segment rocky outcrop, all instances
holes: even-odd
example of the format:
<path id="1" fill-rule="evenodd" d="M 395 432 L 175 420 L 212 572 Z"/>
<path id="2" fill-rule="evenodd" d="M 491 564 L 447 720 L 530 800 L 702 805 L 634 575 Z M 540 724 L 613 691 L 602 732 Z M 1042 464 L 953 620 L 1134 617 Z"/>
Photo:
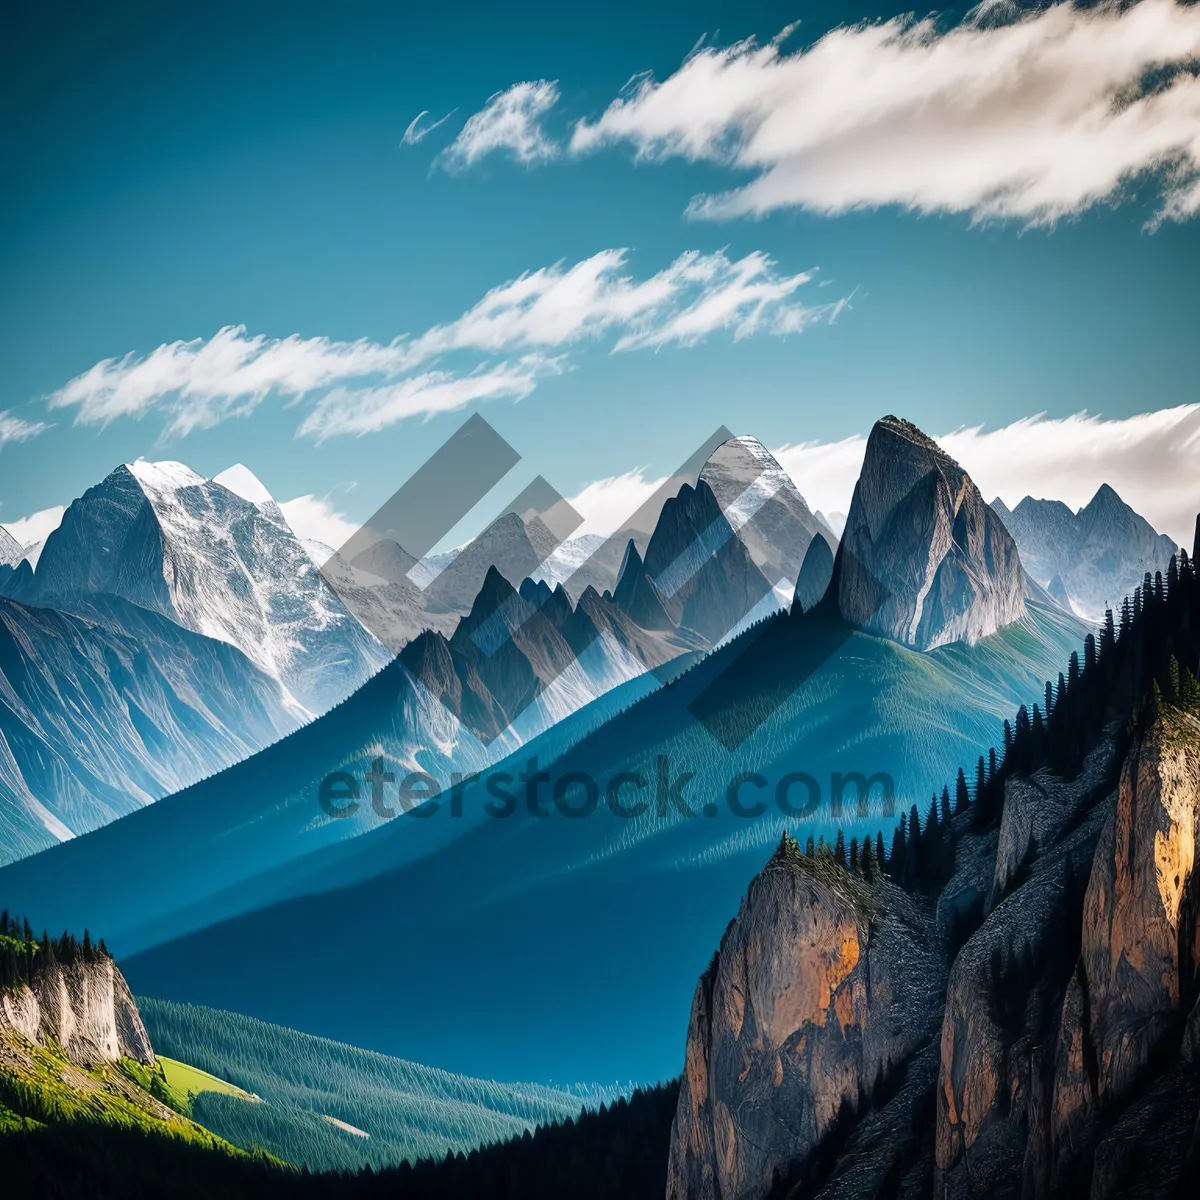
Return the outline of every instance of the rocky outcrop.
<path id="1" fill-rule="evenodd" d="M 1200 715 L 1166 705 L 1118 760 L 1116 727 L 1111 728 L 1070 779 L 1040 772 L 1007 780 L 999 827 L 976 832 L 969 812 L 954 817 L 956 865 L 931 917 L 904 893 L 837 866 L 827 852 L 806 857 L 788 840 L 754 883 L 695 994 L 671 1152 L 668 1198 L 935 1196 L 942 1200 L 976 1197 L 1163 1196 L 1183 1193 L 1200 1149 L 1200 899 L 1195 870 L 1200 809 Z"/>
<path id="2" fill-rule="evenodd" d="M 796 585 L 793 601 L 793 612 L 802 613 L 811 610 L 824 598 L 833 575 L 834 563 L 833 551 L 823 535 L 818 534 L 812 539 L 802 565 Z"/>
<path id="3" fill-rule="evenodd" d="M 39 967 L 32 984 L 21 983 L 0 994 L 0 1031 L 6 1028 L 43 1047 L 53 1041 L 72 1061 L 87 1065 L 114 1062 L 125 1056 L 147 1065 L 156 1063 L 153 1049 L 125 979 L 107 954 L 96 954 L 89 959 L 78 957 L 66 964 L 51 962 Z"/>
<path id="4" fill-rule="evenodd" d="M 1193 1002 L 1197 956 L 1193 875 L 1200 804 L 1200 720 L 1173 710 L 1132 750 L 1122 770 L 1119 789 L 1095 853 L 1084 906 L 1080 958 L 1063 1008 L 1051 1114 L 1055 1179 L 1065 1178 L 1087 1155 L 1096 1137 L 1102 1113 L 1126 1101 L 1164 1051 L 1177 1049 Z"/>
<path id="5" fill-rule="evenodd" d="M 843 617 L 853 625 L 924 651 L 959 640 L 973 643 L 1024 617 L 1027 586 L 1015 542 L 965 471 L 932 440 L 908 422 L 889 415 L 873 428 L 837 558 L 838 602 Z"/>
<path id="6" fill-rule="evenodd" d="M 714 962 L 697 987 L 689 1027 L 679 1107 L 672 1133 L 667 1197 L 724 1200 L 766 1196 L 773 1186 L 784 1186 L 849 1108 L 854 1109 L 935 1034 L 943 978 L 927 917 L 905 894 L 884 881 L 870 884 L 836 864 L 826 852 L 809 859 L 787 838 L 768 865 L 752 883 L 736 920 L 730 924 Z"/>

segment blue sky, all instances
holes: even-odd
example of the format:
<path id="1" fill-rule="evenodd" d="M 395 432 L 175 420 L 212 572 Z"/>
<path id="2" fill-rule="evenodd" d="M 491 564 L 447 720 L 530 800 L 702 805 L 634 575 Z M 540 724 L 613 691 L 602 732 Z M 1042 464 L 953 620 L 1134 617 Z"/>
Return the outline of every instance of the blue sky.
<path id="1" fill-rule="evenodd" d="M 685 215 L 693 196 L 737 190 L 765 171 L 730 151 L 678 154 L 650 140 L 657 118 L 681 138 L 695 106 L 642 121 L 587 154 L 569 152 L 574 122 L 595 122 L 639 71 L 669 80 L 702 36 L 718 51 L 752 35 L 765 44 L 793 20 L 803 23 L 779 53 L 801 55 L 835 24 L 894 16 L 894 8 L 698 2 L 648 5 L 325 5 L 31 6 L 4 21 L 0 150 L 11 182 L 0 194 L 0 507 L 4 523 L 68 501 L 123 460 L 177 457 L 208 476 L 243 460 L 280 500 L 311 494 L 362 520 L 476 407 L 526 458 L 499 500 L 538 470 L 566 494 L 636 468 L 661 477 L 721 422 L 775 446 L 864 435 L 876 417 L 894 410 L 939 436 L 962 426 L 1002 427 L 1040 412 L 1064 419 L 1085 409 L 1110 421 L 1195 403 L 1200 340 L 1195 337 L 1200 233 L 1188 195 L 1145 176 L 1109 192 L 1088 179 L 1100 153 L 1070 128 L 1085 125 L 1087 95 L 1064 113 L 1035 188 L 1008 198 L 1005 212 L 972 198 L 972 170 L 987 184 L 988 164 L 1047 130 L 1024 131 L 1019 97 L 994 96 L 980 128 L 906 130 L 899 111 L 899 141 L 830 136 L 807 182 L 759 212 L 696 220 Z M 248 414 L 179 433 L 168 394 L 107 422 L 81 422 L 81 404 L 49 409 L 45 400 L 99 362 L 244 325 L 249 337 L 388 344 L 454 322 L 494 288 L 558 261 L 570 266 L 613 248 L 629 251 L 615 274 L 642 284 L 689 251 L 735 263 L 763 254 L 774 283 L 816 272 L 765 308 L 753 330 L 715 327 L 695 339 L 659 337 L 695 292 L 661 314 L 641 349 L 612 353 L 630 326 L 616 323 L 534 351 L 543 359 L 528 394 L 395 421 L 363 435 L 297 435 L 324 393 L 266 397 Z M 1171 454 L 1170 498 L 1147 515 L 1182 539 L 1197 462 L 1194 412 L 1138 425 L 1147 435 L 1127 470 L 1112 459 L 1129 425 L 1084 428 L 1092 450 L 1055 480 L 1053 455 L 996 488 L 1029 488 L 1080 503 L 1105 473 L 1144 511 L 1164 492 L 1155 456 Z M 520 163 L 503 147 L 456 171 L 444 154 L 492 95 L 524 80 L 556 81 L 558 98 L 537 127 L 557 153 L 547 162 Z M 1142 113 L 1144 127 L 1115 147 L 1131 164 L 1162 130 L 1186 184 L 1200 138 L 1195 98 L 1181 86 L 1175 108 Z M 878 83 L 879 48 L 851 40 L 834 95 L 862 95 Z M 1194 50 L 1190 17 L 1145 29 L 1146 59 Z M 412 369 L 470 372 L 527 360 L 529 345 L 458 361 L 431 354 Z M 908 187 L 889 150 L 912 162 L 904 137 L 928 153 L 913 212 L 892 201 Z M 968 446 L 962 461 L 979 476 L 1028 439 Z M 1080 427 L 1064 421 L 1037 441 L 1069 456 Z M 414 145 L 400 140 L 420 111 L 449 119 Z M 962 53 L 1002 53 L 986 21 Z M 798 477 L 801 490 L 837 498 L 837 487 Z M 804 331 L 788 333 L 787 306 L 802 305 Z M 1063 97 L 1073 88 L 1069 57 L 1046 69 L 1063 71 Z M 952 29 L 965 10 L 943 10 L 939 29 Z M 1181 217 L 1147 227 L 1172 202 Z M 50 427 L 21 441 L 19 422 Z M 783 114 L 786 137 L 807 123 Z M 853 481 L 853 453 L 836 467 Z M 1134 38 L 1112 31 L 1123 55 Z"/>

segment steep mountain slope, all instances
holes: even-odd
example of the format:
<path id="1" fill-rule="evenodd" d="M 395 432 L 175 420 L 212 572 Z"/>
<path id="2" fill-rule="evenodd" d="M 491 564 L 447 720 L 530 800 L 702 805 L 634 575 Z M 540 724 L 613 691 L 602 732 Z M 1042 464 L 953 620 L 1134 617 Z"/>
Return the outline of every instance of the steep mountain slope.
<path id="1" fill-rule="evenodd" d="M 1023 564 L 1035 580 L 1052 590 L 1054 580 L 1076 613 L 1090 620 L 1102 621 L 1106 607 L 1115 606 L 1141 583 L 1145 573 L 1164 572 L 1177 548 L 1171 539 L 1155 532 L 1148 522 L 1127 505 L 1110 486 L 1102 485 L 1090 502 L 1076 513 L 1060 502 L 1026 497 L 1010 512 L 998 498 L 991 504 L 1017 542 Z"/>
<path id="2" fill-rule="evenodd" d="M 33 579 L 32 599 L 42 605 L 67 609 L 94 594 L 113 594 L 167 617 L 185 628 L 233 644 L 263 670 L 277 678 L 311 712 L 321 712 L 342 699 L 388 659 L 387 651 L 355 620 L 327 585 L 273 503 L 252 502 L 214 481 L 205 480 L 180 463 L 138 463 L 120 467 L 69 507 L 60 526 L 47 540 Z"/>
<path id="3" fill-rule="evenodd" d="M 861 1103 L 864 1089 L 883 1089 L 895 1064 L 906 1062 L 931 1042 L 938 1030 L 945 975 L 928 910 L 885 879 L 868 880 L 837 865 L 830 856 L 809 857 L 786 835 L 780 848 L 752 883 L 693 999 L 678 1112 L 672 1132 L 667 1200 L 712 1196 L 738 1200 L 758 1200 L 816 1150 L 843 1111 Z"/>
<path id="4" fill-rule="evenodd" d="M 572 648 L 569 670 L 526 705 L 528 692 L 517 693 L 512 722 L 489 743 L 479 739 L 454 713 L 466 692 L 468 713 L 493 713 L 494 698 L 474 668 L 482 653 L 465 631 L 466 648 L 457 653 L 441 635 L 426 634 L 340 706 L 235 767 L 40 856 L 0 869 L 0 890 L 9 901 L 45 915 L 55 926 L 78 920 L 107 929 L 110 943 L 126 952 L 273 900 L 317 887 L 324 875 L 352 879 L 418 855 L 464 832 L 465 821 L 392 820 L 431 794 L 519 749 L 548 762 L 587 732 L 659 684 L 635 655 L 647 649 L 639 631 L 629 635 L 616 610 L 593 595 L 583 600 L 563 627 Z M 181 844 L 189 848 L 147 891 L 137 865 Z M 322 781 L 345 771 L 358 781 L 358 799 L 347 805 L 324 797 Z M 563 698 L 588 686 L 601 698 L 570 714 Z M 367 776 L 377 765 L 381 775 L 391 775 L 387 798 L 377 801 Z M 512 666 L 514 677 L 541 682 L 534 663 Z M 535 639 L 530 648 L 546 677 L 561 662 L 547 663 Z M 413 775 L 412 789 L 403 803 L 397 800 L 398 786 Z M 515 595 L 502 580 L 493 595 L 501 599 Z M 380 835 L 357 847 L 358 836 L 373 830 Z M 564 640 L 555 632 L 555 645 L 561 655 Z M 432 687 L 417 681 L 406 662 Z"/>
<path id="5" fill-rule="evenodd" d="M 1043 679 L 1077 646 L 1081 628 L 1057 609 L 1033 606 L 1026 620 L 972 647 L 961 644 L 924 655 L 852 630 L 830 617 L 774 618 L 605 723 L 569 749 L 539 755 L 535 744 L 496 764 L 422 820 L 397 821 L 361 839 L 353 857 L 310 875 L 303 886 L 314 893 L 218 924 L 211 904 L 197 910 L 194 934 L 137 954 L 124 964 L 144 991 L 225 1007 L 450 1069 L 559 1078 L 652 1077 L 669 1074 L 693 979 L 741 894 L 752 863 L 788 828 L 831 829 L 834 775 L 878 777 L 860 825 L 878 824 L 890 781 L 901 811 L 988 741 L 1017 700 L 1041 694 Z M 13 870 L 0 874 L 0 887 L 60 905 L 70 892 Z M 790 817 L 774 800 L 781 781 L 798 770 L 817 780 L 820 802 L 799 819 L 809 792 L 795 786 Z M 300 964 L 293 931 L 304 929 L 306 945 L 329 946 L 339 965 Z M 505 1038 L 463 1041 L 460 1030 L 487 1021 L 505 1029 Z M 732 751 L 712 731 L 758 724 Z M 733 796 L 749 813 L 738 816 L 729 803 L 729 784 L 749 771 L 753 778 Z M 627 980 L 638 978 L 637 1021 L 629 1022 Z M 331 989 L 351 987 L 359 998 L 351 1008 L 335 1003 Z M 375 922 L 351 914 L 383 914 L 388 937 L 379 938 Z M 858 787 L 849 781 L 840 804 L 850 813 Z M 526 807 L 531 783 L 544 816 Z M 435 1010 L 419 1001 L 432 990 L 440 997 Z"/>
<path id="6" fill-rule="evenodd" d="M 79 598 L 77 617 L 0 598 L 0 861 L 11 861 L 97 827 L 244 758 L 298 727 L 305 714 L 277 685 L 230 645 L 188 632 L 167 619 L 115 597 Z"/>
<path id="7" fill-rule="evenodd" d="M 838 557 L 838 599 L 842 615 L 852 624 L 924 650 L 960 640 L 974 642 L 1021 618 L 1027 589 L 1015 543 L 965 471 L 933 441 L 909 423 L 890 416 L 876 423 L 868 440 L 862 473 L 856 486 Z"/>
<path id="8" fill-rule="evenodd" d="M 797 580 L 792 607 L 798 606 L 800 612 L 808 612 L 823 600 L 833 576 L 834 564 L 834 554 L 829 543 L 823 535 L 818 534 L 813 539 L 806 554 Z"/>

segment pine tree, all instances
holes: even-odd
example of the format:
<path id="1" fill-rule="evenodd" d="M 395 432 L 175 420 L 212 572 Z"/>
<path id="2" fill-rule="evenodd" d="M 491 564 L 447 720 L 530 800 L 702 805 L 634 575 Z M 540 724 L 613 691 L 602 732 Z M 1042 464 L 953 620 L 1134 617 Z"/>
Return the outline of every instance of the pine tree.
<path id="1" fill-rule="evenodd" d="M 985 763 L 984 757 L 982 755 L 978 758 L 975 791 L 975 795 L 976 803 L 986 803 L 986 786 Z"/>
<path id="2" fill-rule="evenodd" d="M 863 877 L 867 882 L 874 882 L 877 872 L 872 840 L 868 835 L 864 840 L 861 858 L 861 869 Z"/>
<path id="3" fill-rule="evenodd" d="M 859 868 L 859 854 L 858 841 L 857 837 L 852 837 L 849 850 L 849 866 L 850 870 L 857 872 Z"/>
<path id="4" fill-rule="evenodd" d="M 946 825 L 950 824 L 952 812 L 949 789 L 948 785 L 943 787 L 940 802 L 940 822 Z"/>
<path id="5" fill-rule="evenodd" d="M 814 857 L 815 852 L 814 837 L 810 834 L 807 839 L 805 849 L 805 853 L 810 859 Z"/>
<path id="6" fill-rule="evenodd" d="M 835 860 L 841 867 L 846 867 L 846 850 L 843 831 L 839 828 L 837 834 L 833 855 Z"/>
<path id="7" fill-rule="evenodd" d="M 955 815 L 966 811 L 969 806 L 969 792 L 963 768 L 959 766 L 956 785 L 956 796 L 954 809 Z M 1005 732 L 1006 746 L 1011 740 L 1011 728 L 1005 720 Z"/>
<path id="8" fill-rule="evenodd" d="M 1168 692 L 1167 699 L 1173 703 L 1178 701 L 1181 697 L 1180 664 L 1173 653 L 1169 656 L 1168 667 Z"/>
<path id="9" fill-rule="evenodd" d="M 877 871 L 881 874 L 884 870 L 886 865 L 885 846 L 882 831 L 878 831 L 876 837 L 875 855 Z"/>

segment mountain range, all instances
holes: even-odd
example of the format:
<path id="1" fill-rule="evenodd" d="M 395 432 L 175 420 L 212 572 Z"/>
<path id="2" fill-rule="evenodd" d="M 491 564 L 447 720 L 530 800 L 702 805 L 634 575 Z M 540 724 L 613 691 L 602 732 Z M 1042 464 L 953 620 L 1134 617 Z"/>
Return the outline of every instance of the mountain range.
<path id="1" fill-rule="evenodd" d="M 518 1066 L 543 1077 L 645 1077 L 669 1070 L 672 1024 L 687 1001 L 683 983 L 736 902 L 751 864 L 790 822 L 777 805 L 750 821 L 724 803 L 731 780 L 749 773 L 768 795 L 798 769 L 820 781 L 821 801 L 807 819 L 818 830 L 834 823 L 833 779 L 878 779 L 871 801 L 901 804 L 993 736 L 1000 719 L 1037 695 L 1082 641 L 1087 628 L 1026 581 L 1002 528 L 957 466 L 925 439 L 892 419 L 881 428 L 834 563 L 825 596 L 807 612 L 780 610 L 776 585 L 738 534 L 773 512 L 752 493 L 730 519 L 705 478 L 679 485 L 641 552 L 629 537 L 612 593 L 585 590 L 573 607 L 569 588 L 524 581 L 519 589 L 490 571 L 474 607 L 451 635 L 425 633 L 348 701 L 248 762 L 50 854 L 0 871 L 0 887 L 12 901 L 65 924 L 83 914 L 104 927 L 141 991 L 243 1012 L 422 1061 L 509 1077 Z M 564 819 L 551 802 L 557 780 L 596 780 L 602 795 L 615 776 L 646 780 L 651 807 L 630 819 L 599 803 L 585 820 Z M 187 843 L 189 855 L 150 896 L 112 864 L 139 861 L 154 845 Z M 388 821 L 373 813 L 373 779 L 386 780 L 388 809 L 408 771 L 431 774 L 410 813 Z M 589 676 L 589 653 L 610 672 L 615 643 L 638 669 L 589 702 L 571 683 Z M 341 771 L 359 782 L 352 815 L 333 819 L 320 806 L 320 781 Z M 871 565 L 886 568 L 884 625 L 859 608 L 868 570 L 847 548 L 853 539 Z M 337 970 L 293 958 L 290 929 L 318 930 L 315 954 L 337 953 Z M 527 811 L 518 782 L 536 758 L 551 819 Z M 631 1034 L 617 981 L 637 976 L 651 998 Z M 482 809 L 502 776 L 519 796 L 511 817 L 496 821 Z M 504 1021 L 504 1040 L 465 1047 L 458 1031 L 488 1018 Z M 326 996 L 326 977 L 362 997 L 349 1011 Z M 387 913 L 386 942 L 352 914 Z M 418 1012 L 416 997 L 432 989 L 441 997 L 437 1013 Z M 893 614 L 919 632 L 918 646 L 893 633 Z M 670 780 L 686 774 L 685 808 L 671 801 Z M 817 533 L 787 564 L 798 576 Z M 469 983 L 483 973 L 499 985 L 487 996 Z M 477 782 L 448 795 L 453 770 Z M 891 568 L 901 558 L 928 565 L 917 573 Z M 568 1035 L 577 1020 L 591 1030 L 585 1043 Z M 418 807 L 433 792 L 441 810 Z M 961 545 L 944 532 L 966 526 Z M 850 563 L 857 585 L 842 587 Z"/>
<path id="2" fill-rule="evenodd" d="M 997 498 L 991 505 L 1017 543 L 1025 570 L 1057 599 L 1087 620 L 1102 622 L 1106 608 L 1118 608 L 1122 599 L 1142 583 L 1145 574 L 1164 572 L 1178 548 L 1168 536 L 1158 533 L 1105 483 L 1087 505 L 1074 512 L 1059 500 L 1039 500 L 1027 496 L 1011 511 Z"/>
<path id="3" fill-rule="evenodd" d="M 1053 1173 L 1064 1136 L 1028 1133 L 1048 1110 L 1101 1146 L 1102 1099 L 1070 1100 L 1071 1070 L 1015 1121 L 995 1082 L 1015 1063 L 1029 1081 L 1054 1075 L 1044 1056 L 1029 1066 L 1008 1007 L 1054 939 L 1028 932 L 1061 899 L 1071 913 L 1085 862 L 1104 861 L 1107 782 L 1139 733 L 1126 718 L 1154 671 L 1172 700 L 1194 685 L 1148 631 L 1193 580 L 1186 560 L 1166 559 L 1160 583 L 1134 597 L 1118 632 L 1090 627 L 1025 566 L 1020 540 L 959 465 L 910 423 L 888 416 L 875 425 L 840 541 L 753 438 L 725 440 L 611 538 L 570 540 L 554 492 L 538 486 L 455 554 L 418 560 L 385 538 L 327 553 L 297 540 L 274 501 L 243 467 L 206 481 L 175 463 L 122 467 L 72 506 L 37 562 L 0 569 L 0 736 L 14 766 L 0 776 L 18 851 L 93 829 L 0 870 L 0 897 L 54 926 L 102 928 L 137 992 L 237 1013 L 464 1074 L 511 1078 L 667 1078 L 692 1010 L 668 1176 L 676 1195 L 754 1196 L 877 1169 L 939 1180 L 955 1195 L 980 1169 Z M 990 743 L 1005 749 L 980 758 L 972 809 L 962 773 L 953 816 L 949 789 L 922 822 L 932 779 L 948 779 Z M 214 1097 L 210 1127 L 235 1141 L 251 1127 L 282 1136 L 273 1113 L 255 1121 Z M 1153 886 L 1187 891 L 1168 830 Z M 1137 753 L 1165 780 L 1175 743 L 1156 734 Z M 936 1136 L 917 1145 L 903 1131 L 937 1097 Z M 993 1095 L 991 1115 L 966 1114 L 968 1095 Z M 1069 1018 L 1037 992 L 1038 1023 Z M 1101 994 L 1104 966 L 1095 955 L 1085 994 Z M 826 844 L 802 850 L 790 836 L 798 827 Z M 776 845 L 769 867 L 746 894 L 745 883 Z M 1109 1052 L 1085 1021 L 1080 1043 Z M 463 1039 L 463 1029 L 495 1029 L 504 1037 Z"/>

